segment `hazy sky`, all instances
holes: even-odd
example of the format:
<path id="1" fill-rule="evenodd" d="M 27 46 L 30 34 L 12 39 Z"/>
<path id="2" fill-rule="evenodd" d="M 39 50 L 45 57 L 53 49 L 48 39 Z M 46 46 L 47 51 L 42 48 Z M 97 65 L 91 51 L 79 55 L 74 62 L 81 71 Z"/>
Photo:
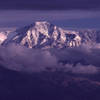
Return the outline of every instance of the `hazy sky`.
<path id="1" fill-rule="evenodd" d="M 100 28 L 100 12 L 98 11 L 92 11 L 76 10 L 65 10 L 59 11 L 61 10 L 53 11 L 38 11 L 32 10 L 34 11 L 30 10 L 0 10 L 0 27 L 21 27 L 31 24 L 36 21 L 47 21 L 58 26 L 65 28 Z"/>
<path id="2" fill-rule="evenodd" d="M 54 9 L 58 10 L 65 9 L 83 9 L 87 10 L 92 9 L 100 9 L 100 0 L 0 0 L 0 9 L 37 9 L 42 10 L 42 9 L 46 10 L 50 9 L 48 10 Z"/>
<path id="3" fill-rule="evenodd" d="M 48 21 L 52 23 L 62 27 L 64 28 L 68 27 L 77 28 L 100 28 L 100 0 L 0 0 L 0 27 L 21 27 L 32 23 L 36 21 Z"/>

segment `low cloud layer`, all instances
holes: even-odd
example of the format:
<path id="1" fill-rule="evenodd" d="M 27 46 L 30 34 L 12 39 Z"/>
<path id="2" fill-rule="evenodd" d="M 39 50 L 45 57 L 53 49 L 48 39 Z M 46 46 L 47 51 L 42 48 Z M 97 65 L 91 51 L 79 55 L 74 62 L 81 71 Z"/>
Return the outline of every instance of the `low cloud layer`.
<path id="1" fill-rule="evenodd" d="M 56 63 L 56 58 L 53 56 L 47 51 L 36 50 L 28 49 L 24 47 L 13 45 L 12 45 L 8 47 L 7 48 L 3 47 L 0 48 L 1 53 L 0 56 L 1 61 L 0 62 L 1 64 L 10 69 L 20 71 L 39 71 L 46 68 L 47 67 L 51 67 L 56 66 L 57 62 Z"/>
<path id="2" fill-rule="evenodd" d="M 55 70 L 58 69 L 62 69 L 67 72 L 77 73 L 86 74 L 94 74 L 99 73 L 100 65 L 100 49 L 96 47 L 95 48 L 93 47 L 87 46 L 83 46 L 76 48 L 71 48 L 63 50 L 57 50 L 53 49 L 49 50 L 43 50 L 29 49 L 25 47 L 22 47 L 18 45 L 14 45 L 14 44 L 7 47 L 0 47 L 0 65 L 5 66 L 3 67 L 7 68 L 11 70 L 19 71 L 30 72 L 38 72 L 46 70 L 48 68 Z"/>
<path id="3" fill-rule="evenodd" d="M 65 67 L 65 71 L 69 72 L 67 71 L 69 71 L 73 73 L 82 74 L 94 74 L 99 72 L 99 68 L 95 67 L 97 66 L 89 65 L 83 65 L 79 63 L 80 64 L 77 64 L 74 68 L 73 65 L 69 64 L 67 64 L 63 67 Z"/>

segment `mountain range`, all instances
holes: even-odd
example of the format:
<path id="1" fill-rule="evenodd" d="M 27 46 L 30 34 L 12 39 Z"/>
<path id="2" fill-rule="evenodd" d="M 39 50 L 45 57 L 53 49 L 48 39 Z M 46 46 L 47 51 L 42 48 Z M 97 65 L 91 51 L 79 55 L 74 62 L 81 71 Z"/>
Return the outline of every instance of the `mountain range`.
<path id="1" fill-rule="evenodd" d="M 16 29 L 15 31 L 11 32 L 8 34 L 7 34 L 6 38 L 3 39 L 2 44 L 3 45 L 7 45 L 13 43 L 19 44 L 20 45 L 25 46 L 29 48 L 40 48 L 44 49 L 51 48 L 61 48 L 72 47 L 76 47 L 80 46 L 84 44 L 89 45 L 95 45 L 95 43 L 100 43 L 100 31 L 96 30 L 66 30 L 56 26 L 57 25 L 49 24 L 51 23 L 44 21 L 40 21 L 42 22 L 36 22 L 28 26 L 26 26 L 22 28 Z"/>

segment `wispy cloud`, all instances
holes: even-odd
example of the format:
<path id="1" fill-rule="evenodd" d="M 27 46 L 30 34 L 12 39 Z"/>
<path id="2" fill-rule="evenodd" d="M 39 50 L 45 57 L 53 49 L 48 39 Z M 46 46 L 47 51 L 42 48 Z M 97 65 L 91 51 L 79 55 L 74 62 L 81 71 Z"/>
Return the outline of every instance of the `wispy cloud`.
<path id="1" fill-rule="evenodd" d="M 13 44 L 14 45 L 10 45 L 7 47 L 0 47 L 0 65 L 1 65 L 11 70 L 29 72 L 38 72 L 46 70 L 48 68 L 55 70 L 60 69 L 60 70 L 64 69 L 64 71 L 69 72 L 75 73 L 88 74 L 95 74 L 100 72 L 100 49 L 98 48 L 91 47 L 87 46 L 83 46 L 78 48 L 72 48 L 61 50 L 51 49 L 53 50 L 44 50 L 28 49 L 28 48 Z"/>

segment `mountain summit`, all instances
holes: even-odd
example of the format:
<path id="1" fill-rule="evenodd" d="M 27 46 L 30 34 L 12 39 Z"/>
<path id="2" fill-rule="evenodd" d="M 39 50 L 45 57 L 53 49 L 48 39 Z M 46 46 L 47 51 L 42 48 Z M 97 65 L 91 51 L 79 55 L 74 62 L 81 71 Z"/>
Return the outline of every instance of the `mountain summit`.
<path id="1" fill-rule="evenodd" d="M 14 43 L 19 44 L 25 46 L 29 48 L 52 48 L 56 47 L 56 48 L 73 47 L 79 46 L 83 43 L 87 43 L 89 44 L 97 42 L 97 37 L 99 38 L 100 38 L 100 35 L 99 37 L 96 35 L 98 35 L 96 31 L 86 30 L 88 31 L 79 31 L 65 30 L 61 28 L 49 23 L 50 22 L 43 21 L 41 22 L 36 22 L 28 26 L 18 29 L 10 34 L 9 34 L 7 38 L 4 42 L 3 45 L 6 45 L 10 43 Z"/>

